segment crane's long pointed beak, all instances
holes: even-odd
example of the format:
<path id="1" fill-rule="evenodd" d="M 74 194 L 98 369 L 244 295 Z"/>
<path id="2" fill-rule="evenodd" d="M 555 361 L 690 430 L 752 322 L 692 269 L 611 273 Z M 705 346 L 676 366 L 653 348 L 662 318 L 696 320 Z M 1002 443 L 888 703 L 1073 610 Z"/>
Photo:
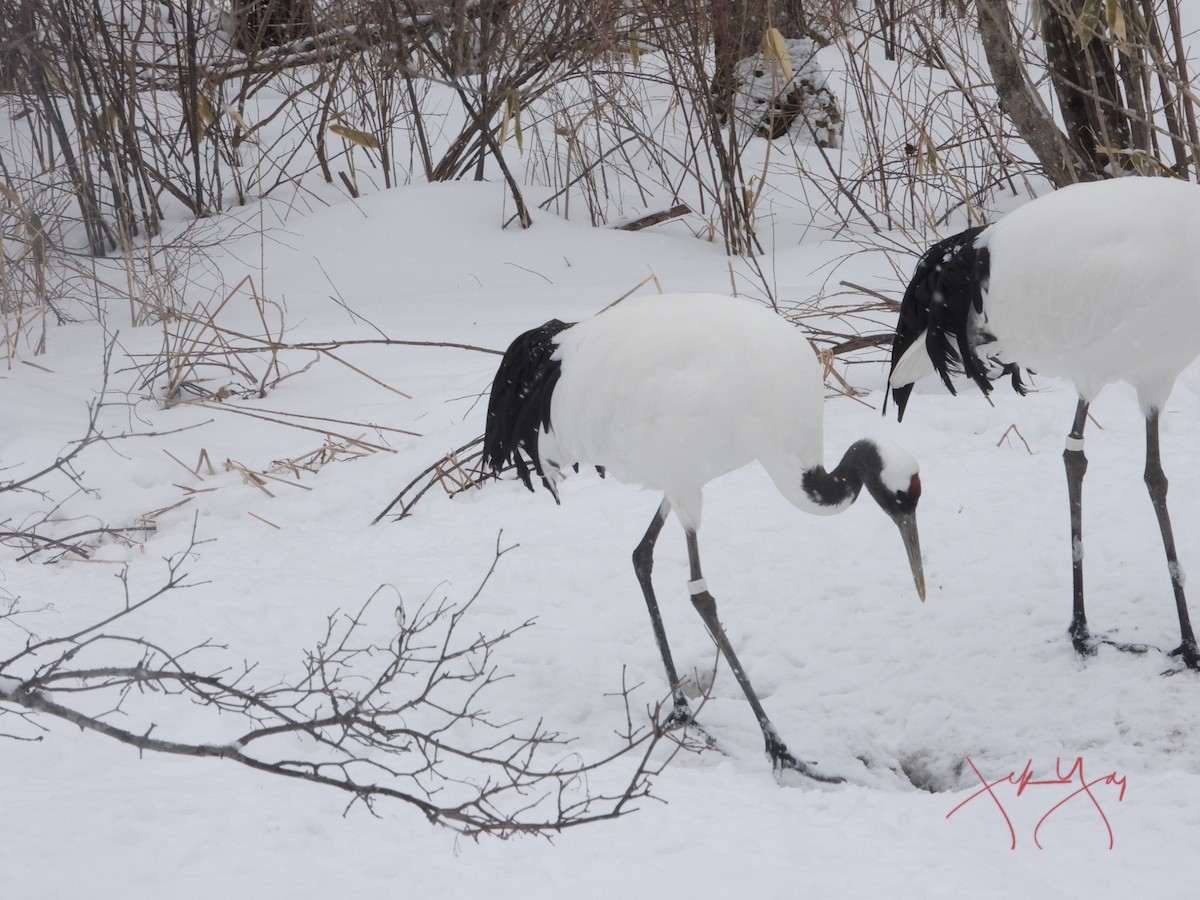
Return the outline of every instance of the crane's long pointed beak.
<path id="1" fill-rule="evenodd" d="M 924 603 L 926 594 L 925 582 L 915 513 L 896 516 L 894 519 L 900 531 L 914 579 L 917 592 L 920 599 Z"/>

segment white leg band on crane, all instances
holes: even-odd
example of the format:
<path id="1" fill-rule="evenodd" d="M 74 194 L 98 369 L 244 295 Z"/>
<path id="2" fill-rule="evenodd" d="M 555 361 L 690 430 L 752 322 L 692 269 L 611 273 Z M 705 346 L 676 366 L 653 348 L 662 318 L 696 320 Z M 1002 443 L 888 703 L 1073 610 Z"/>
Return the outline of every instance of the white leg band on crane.
<path id="1" fill-rule="evenodd" d="M 1084 439 L 1067 436 L 1065 442 L 1065 446 L 1068 451 L 1082 451 L 1084 448 Z"/>
<path id="2" fill-rule="evenodd" d="M 694 596 L 707 591 L 707 586 L 706 579 L 701 578 L 688 582 L 688 589 L 690 594 Z"/>

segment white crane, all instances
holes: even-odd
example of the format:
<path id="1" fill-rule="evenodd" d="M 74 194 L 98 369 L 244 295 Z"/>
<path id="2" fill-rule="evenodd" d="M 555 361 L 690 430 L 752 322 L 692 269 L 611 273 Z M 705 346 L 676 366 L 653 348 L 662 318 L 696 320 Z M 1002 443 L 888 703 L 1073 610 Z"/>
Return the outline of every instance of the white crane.
<path id="1" fill-rule="evenodd" d="M 1146 427 L 1145 480 L 1161 532 L 1181 630 L 1181 645 L 1173 652 L 1191 669 L 1200 668 L 1167 506 L 1167 481 L 1160 462 L 1159 417 L 1179 374 L 1200 354 L 1200 186 L 1168 178 L 1129 177 L 1070 186 L 1028 203 L 989 226 L 973 228 L 933 245 L 922 257 L 903 298 L 892 353 L 890 388 L 901 418 L 915 381 L 935 370 L 953 394 L 952 374 L 964 372 L 986 393 L 990 392 L 989 363 L 1001 364 L 1019 393 L 1026 392 L 1019 376 L 1022 368 L 1072 381 L 1079 396 L 1064 453 L 1069 498 L 1073 565 L 1073 613 L 1069 628 L 1074 647 L 1082 656 L 1095 652 L 1084 611 L 1081 487 L 1087 466 L 1083 436 L 1089 405 L 1106 384 L 1124 380 L 1136 390 Z"/>
<path id="2" fill-rule="evenodd" d="M 799 331 L 765 308 L 748 301 L 710 295 L 678 295 L 627 299 L 578 325 L 553 320 L 516 338 L 505 355 L 492 385 L 483 456 L 495 472 L 513 464 L 531 491 L 531 466 L 558 499 L 555 483 L 569 465 L 594 464 L 619 480 L 660 491 L 664 498 L 632 556 L 674 699 L 669 725 L 689 725 L 693 717 L 671 654 L 651 581 L 654 545 L 672 509 L 685 530 L 690 568 L 688 588 L 693 604 L 730 667 L 758 719 L 774 769 L 794 769 L 821 782 L 843 780 L 820 773 L 791 754 L 767 716 L 718 619 L 716 605 L 702 574 L 697 541 L 703 488 L 710 480 L 758 460 L 790 503 L 812 514 L 843 512 L 865 488 L 900 529 L 919 595 L 924 599 L 924 581 L 915 516 L 920 487 L 917 464 L 905 451 L 882 441 L 861 440 L 853 444 L 833 471 L 823 468 L 823 377 L 812 347 Z"/>

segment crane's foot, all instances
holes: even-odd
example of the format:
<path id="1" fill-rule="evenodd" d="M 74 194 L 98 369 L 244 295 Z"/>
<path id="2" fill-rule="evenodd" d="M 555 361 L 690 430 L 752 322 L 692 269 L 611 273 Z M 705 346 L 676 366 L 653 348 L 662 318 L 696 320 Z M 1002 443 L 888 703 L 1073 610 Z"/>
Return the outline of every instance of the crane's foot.
<path id="1" fill-rule="evenodd" d="M 1184 641 L 1181 645 L 1170 652 L 1168 656 L 1175 657 L 1179 657 L 1188 669 L 1195 671 L 1200 671 L 1200 652 L 1194 639 L 1190 639 Z"/>
<path id="2" fill-rule="evenodd" d="M 698 742 L 705 749 L 714 750 L 724 753 L 717 741 L 707 730 L 695 720 L 694 714 L 686 700 L 677 699 L 671 712 L 660 725 L 660 733 L 665 733 L 683 730 L 685 734 Z"/>
<path id="3" fill-rule="evenodd" d="M 684 728 L 694 723 L 694 714 L 687 702 L 683 700 L 677 700 L 671 712 L 660 726 L 662 731 L 672 731 Z"/>
<path id="4" fill-rule="evenodd" d="M 1107 636 L 1093 637 L 1088 634 L 1085 628 L 1085 635 L 1081 640 L 1077 640 L 1075 633 L 1071 631 L 1073 644 L 1078 654 L 1083 657 L 1095 656 L 1101 646 L 1111 647 L 1121 652 L 1137 654 L 1144 654 L 1157 648 L 1147 644 L 1113 640 Z"/>
<path id="5" fill-rule="evenodd" d="M 1073 619 L 1068 629 L 1074 649 L 1079 656 L 1086 657 L 1094 656 L 1097 651 L 1096 643 L 1092 639 L 1086 621 L 1082 621 Z"/>
<path id="6" fill-rule="evenodd" d="M 1112 647 L 1122 652 L 1137 654 L 1144 654 L 1155 648 L 1147 644 L 1117 641 L 1105 638 L 1098 641 L 1104 645 Z"/>
<path id="7" fill-rule="evenodd" d="M 787 749 L 781 741 L 774 737 L 768 735 L 766 748 L 767 754 L 771 758 L 774 772 L 778 781 L 785 771 L 794 771 L 811 779 L 825 784 L 839 784 L 845 782 L 845 778 L 817 772 L 813 767 L 816 763 L 808 763 L 797 760 Z"/>
<path id="8" fill-rule="evenodd" d="M 1194 640 L 1184 642 L 1166 655 L 1172 658 L 1180 658 L 1187 670 L 1200 671 L 1200 650 Z M 1108 646 L 1122 652 L 1141 655 L 1146 654 L 1153 650 L 1157 653 L 1163 653 L 1162 649 L 1152 645 L 1141 643 L 1118 641 L 1105 637 L 1097 640 L 1093 644 Z M 1164 676 L 1171 676 L 1179 673 L 1182 669 L 1170 669 L 1160 673 Z"/>

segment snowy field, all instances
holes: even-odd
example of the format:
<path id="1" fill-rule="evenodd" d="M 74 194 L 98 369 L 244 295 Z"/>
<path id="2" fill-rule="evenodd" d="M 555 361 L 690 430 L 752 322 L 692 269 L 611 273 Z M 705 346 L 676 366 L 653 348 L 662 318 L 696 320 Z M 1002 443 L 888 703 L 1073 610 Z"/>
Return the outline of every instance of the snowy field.
<path id="1" fill-rule="evenodd" d="M 1075 400 L 1068 386 L 1042 380 L 1027 399 L 998 387 L 993 408 L 967 383 L 955 399 L 930 378 L 918 386 L 903 424 L 880 417 L 884 365 L 851 367 L 861 400 L 832 395 L 826 406 L 826 459 L 832 464 L 856 437 L 883 435 L 920 459 L 924 492 L 918 513 L 929 593 L 920 604 L 894 527 L 867 499 L 835 518 L 809 517 L 789 506 L 755 466 L 710 485 L 702 534 L 707 577 L 729 635 L 789 747 L 847 781 L 833 786 L 773 777 L 752 715 L 729 671 L 721 666 L 699 717 L 725 751 L 680 752 L 628 815 L 543 838 L 463 839 L 397 802 L 368 810 L 331 789 L 257 773 L 225 761 L 144 754 L 57 720 L 0 717 L 0 732 L 38 740 L 0 740 L 0 894 L 7 898 L 226 897 L 1155 897 L 1194 892 L 1200 828 L 1200 680 L 1158 651 L 1076 658 L 1065 633 L 1070 611 L 1070 557 L 1062 448 Z M 450 347 L 366 346 L 338 351 L 353 368 L 292 351 L 281 362 L 295 374 L 261 399 L 168 407 L 134 389 L 133 405 L 108 409 L 106 430 L 163 434 L 90 447 L 76 462 L 86 494 L 59 480 L 51 485 L 64 530 L 119 524 L 173 505 L 144 543 L 102 542 L 90 561 L 18 562 L 15 548 L 0 548 L 0 598 L 18 598 L 30 614 L 0 623 L 0 659 L 17 652 L 27 633 L 58 634 L 120 608 L 122 567 L 134 591 L 161 584 L 165 558 L 201 542 L 186 568 L 196 586 L 169 594 L 122 626 L 173 648 L 214 641 L 206 657 L 238 669 L 249 660 L 264 683 L 296 671 L 335 610 L 358 609 L 382 584 L 389 599 L 370 608 L 365 626 L 386 643 L 397 592 L 409 609 L 431 596 L 462 604 L 481 582 L 497 543 L 512 547 L 466 616 L 464 630 L 491 634 L 536 619 L 495 650 L 500 680 L 486 702 L 497 720 L 539 721 L 574 738 L 569 752 L 590 760 L 612 752 L 626 723 L 621 684 L 631 685 L 635 714 L 663 699 L 667 685 L 629 558 L 659 498 L 583 471 L 562 485 L 562 506 L 510 479 L 451 499 L 435 489 L 404 520 L 368 524 L 426 465 L 481 433 L 495 355 Z M 503 349 L 518 332 L 554 317 L 571 321 L 594 313 L 654 273 L 666 292 L 729 290 L 730 270 L 721 249 L 669 228 L 633 234 L 589 228 L 540 213 L 532 230 L 500 229 L 504 193 L 501 185 L 417 185 L 271 222 L 272 208 L 252 214 L 267 236 L 226 237 L 216 258 L 226 289 L 251 273 L 261 294 L 283 301 L 287 341 L 393 338 Z M 1115 385 L 1094 404 L 1083 502 L 1091 628 L 1169 651 L 1179 640 L 1159 535 L 1142 481 L 1143 427 L 1131 389 Z M 46 354 L 0 371 L 0 465 L 9 479 L 48 463 L 82 432 L 100 377 L 104 329 L 81 323 L 52 330 Z M 806 235 L 800 213 L 778 209 L 770 266 L 781 306 L 802 305 L 842 279 L 899 295 L 883 259 Z M 1200 367 L 1184 372 L 1161 421 L 1177 539 L 1184 566 L 1200 567 Z M 222 405 L 377 423 L 354 434 L 386 449 L 342 459 L 262 491 L 224 461 L 259 472 L 322 447 L 323 435 L 232 413 Z M 677 662 L 685 672 L 711 672 L 715 650 L 687 599 L 683 535 L 671 520 L 659 543 L 655 579 Z M 181 699 L 150 699 L 155 736 L 210 741 L 239 732 Z M 134 363 L 161 348 L 162 327 L 131 328 L 112 310 L 112 391 L 136 388 Z M 44 497 L 7 494 L 0 519 L 18 526 L 46 508 Z M 220 315 L 228 329 L 263 330 L 254 307 L 239 293 Z M 188 473 L 204 452 L 214 470 Z"/>

